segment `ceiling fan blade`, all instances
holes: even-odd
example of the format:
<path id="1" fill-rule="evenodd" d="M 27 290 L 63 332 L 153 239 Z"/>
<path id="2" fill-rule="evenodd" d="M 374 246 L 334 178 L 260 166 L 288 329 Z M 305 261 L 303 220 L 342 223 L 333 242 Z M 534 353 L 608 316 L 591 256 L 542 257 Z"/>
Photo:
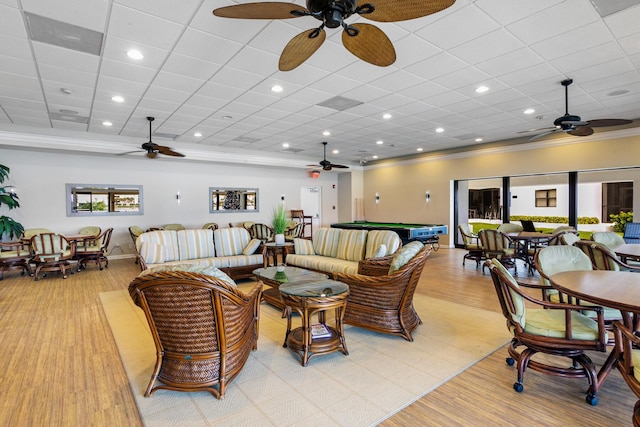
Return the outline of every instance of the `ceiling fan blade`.
<path id="1" fill-rule="evenodd" d="M 597 119 L 588 121 L 588 126 L 593 127 L 598 127 L 617 126 L 629 124 L 633 122 L 632 120 L 622 119 Z"/>
<path id="2" fill-rule="evenodd" d="M 304 7 L 293 3 L 279 2 L 259 2 L 257 3 L 250 3 L 235 5 L 214 9 L 213 14 L 218 17 L 248 19 L 282 19 L 295 18 L 302 15 L 294 15 L 290 11 L 297 11 L 303 14 L 308 14 L 308 10 Z"/>
<path id="3" fill-rule="evenodd" d="M 518 134 L 528 133 L 533 132 L 538 132 L 543 131 L 554 130 L 558 128 L 555 126 L 552 127 L 548 127 L 531 129 L 515 132 Z"/>
<path id="4" fill-rule="evenodd" d="M 345 48 L 357 57 L 369 63 L 379 66 L 388 66 L 394 63 L 396 59 L 396 54 L 393 45 L 384 32 L 374 25 L 363 23 L 357 23 L 350 26 L 358 30 L 358 34 L 351 37 L 346 29 L 342 34 L 342 40 Z"/>
<path id="5" fill-rule="evenodd" d="M 347 168 L 349 167 L 345 165 L 335 164 L 331 164 L 331 167 L 334 168 Z"/>
<path id="6" fill-rule="evenodd" d="M 324 29 L 310 29 L 299 34 L 290 40 L 283 50 L 279 62 L 279 70 L 284 71 L 288 71 L 292 70 L 300 65 L 316 52 L 325 40 L 326 36 Z M 309 36 L 316 33 L 315 37 L 311 37 Z"/>
<path id="7" fill-rule="evenodd" d="M 528 140 L 528 141 L 532 141 L 545 137 L 549 135 L 557 132 L 562 130 L 559 128 L 555 128 L 555 129 L 535 135 Z"/>
<path id="8" fill-rule="evenodd" d="M 375 2 L 367 0 L 358 0 L 358 6 L 369 3 L 374 3 L 375 9 L 372 13 L 362 14 L 361 16 L 374 21 L 381 22 L 394 22 L 412 19 L 426 16 L 443 10 L 453 5 L 456 0 L 424 0 L 420 1 L 412 0 L 376 0 Z"/>
<path id="9" fill-rule="evenodd" d="M 179 153 L 172 150 L 169 147 L 157 145 L 156 148 L 159 153 L 165 155 L 179 157 L 185 157 L 184 154 Z"/>
<path id="10" fill-rule="evenodd" d="M 594 133 L 594 130 L 589 126 L 577 126 L 575 129 L 567 131 L 568 134 L 575 136 L 588 136 Z"/>

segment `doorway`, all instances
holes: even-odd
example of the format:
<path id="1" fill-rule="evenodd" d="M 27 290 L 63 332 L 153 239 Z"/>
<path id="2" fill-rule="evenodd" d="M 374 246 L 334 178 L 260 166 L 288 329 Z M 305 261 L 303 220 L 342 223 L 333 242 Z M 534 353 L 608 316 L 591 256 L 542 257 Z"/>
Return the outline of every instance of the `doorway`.
<path id="1" fill-rule="evenodd" d="M 312 216 L 312 225 L 313 229 L 317 229 L 322 224 L 321 220 L 322 206 L 321 200 L 322 188 L 318 186 L 302 186 L 300 189 L 300 207 L 304 212 L 305 215 Z"/>

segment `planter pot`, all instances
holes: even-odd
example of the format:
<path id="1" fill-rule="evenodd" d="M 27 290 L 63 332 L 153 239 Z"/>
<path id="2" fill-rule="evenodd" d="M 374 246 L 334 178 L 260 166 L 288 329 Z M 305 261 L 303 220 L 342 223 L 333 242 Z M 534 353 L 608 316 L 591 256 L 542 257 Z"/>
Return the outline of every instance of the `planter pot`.
<path id="1" fill-rule="evenodd" d="M 284 234 L 276 234 L 274 239 L 276 244 L 281 245 L 285 243 L 285 238 Z"/>

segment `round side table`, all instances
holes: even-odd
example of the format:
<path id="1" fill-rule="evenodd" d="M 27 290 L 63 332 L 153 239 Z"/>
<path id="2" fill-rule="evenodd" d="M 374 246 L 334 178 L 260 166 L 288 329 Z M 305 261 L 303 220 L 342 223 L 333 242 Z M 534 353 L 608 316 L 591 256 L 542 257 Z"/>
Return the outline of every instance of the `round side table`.
<path id="1" fill-rule="evenodd" d="M 287 319 L 287 329 L 283 347 L 287 347 L 299 357 L 303 366 L 307 366 L 309 360 L 318 355 L 339 351 L 348 356 L 348 351 L 344 336 L 343 318 L 349 292 L 348 286 L 341 282 L 330 280 L 322 280 L 299 284 L 282 284 L 279 288 Z M 297 312 L 300 316 L 302 326 L 292 329 L 292 312 Z M 331 324 L 327 324 L 326 311 L 334 309 L 334 317 Z M 316 315 L 318 323 L 313 323 L 313 316 Z"/>

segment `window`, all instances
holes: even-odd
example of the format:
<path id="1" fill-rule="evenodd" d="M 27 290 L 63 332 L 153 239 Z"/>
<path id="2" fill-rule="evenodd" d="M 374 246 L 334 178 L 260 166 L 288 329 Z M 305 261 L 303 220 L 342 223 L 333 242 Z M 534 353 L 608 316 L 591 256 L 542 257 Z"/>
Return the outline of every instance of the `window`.
<path id="1" fill-rule="evenodd" d="M 602 184 L 602 222 L 609 222 L 609 214 L 618 214 L 621 212 L 633 212 L 633 182 L 607 182 Z"/>
<path id="2" fill-rule="evenodd" d="M 67 216 L 132 215 L 140 215 L 143 213 L 142 204 L 142 186 L 77 184 L 66 184 L 67 202 Z"/>
<path id="3" fill-rule="evenodd" d="M 535 190 L 535 207 L 556 207 L 557 203 L 556 198 L 556 189 L 548 189 L 544 190 Z"/>
<path id="4" fill-rule="evenodd" d="M 209 188 L 210 202 L 210 213 L 223 212 L 230 212 L 247 211 L 258 212 L 258 189 L 228 188 L 219 188 L 211 187 Z"/>

